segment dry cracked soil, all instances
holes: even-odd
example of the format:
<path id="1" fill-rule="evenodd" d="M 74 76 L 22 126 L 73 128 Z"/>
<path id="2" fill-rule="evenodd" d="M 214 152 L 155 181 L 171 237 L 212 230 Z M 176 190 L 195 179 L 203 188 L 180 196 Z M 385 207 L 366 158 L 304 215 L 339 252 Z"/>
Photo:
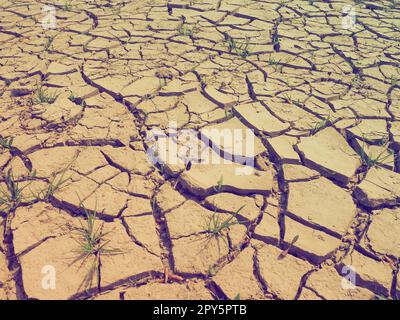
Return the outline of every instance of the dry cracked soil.
<path id="1" fill-rule="evenodd" d="M 21 1 L 1 0 L 0 11 L 0 299 L 376 299 L 397 299 L 400 294 L 399 262 L 400 252 L 400 5 L 397 1 L 301 0 L 231 0 Z M 178 150 L 177 160 L 168 156 Z"/>

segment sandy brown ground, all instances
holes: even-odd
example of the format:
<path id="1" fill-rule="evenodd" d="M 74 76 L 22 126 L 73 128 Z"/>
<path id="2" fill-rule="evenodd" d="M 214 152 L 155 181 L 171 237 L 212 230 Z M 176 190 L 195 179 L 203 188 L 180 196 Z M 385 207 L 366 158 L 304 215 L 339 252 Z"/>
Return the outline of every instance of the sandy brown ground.
<path id="1" fill-rule="evenodd" d="M 0 210 L 0 299 L 235 299 L 371 299 L 377 296 L 395 299 L 400 293 L 399 268 L 400 246 L 400 70 L 400 10 L 395 1 L 170 0 L 138 1 L 5 1 L 0 1 Z M 206 164 L 162 161 L 154 166 L 147 155 L 156 142 L 151 139 L 150 129 L 167 130 L 170 121 L 175 121 L 178 129 L 254 129 L 256 170 L 239 176 L 245 166 L 239 163 Z M 214 141 L 210 136 L 210 145 L 202 145 L 207 154 L 220 151 L 246 157 L 246 152 L 233 150 L 227 141 Z M 343 28 L 343 6 L 351 4 L 355 9 L 358 24 L 349 29 Z M 56 27 L 43 29 L 44 5 L 55 5 Z M 81 231 L 87 230 L 86 212 L 97 211 L 91 243 L 85 240 Z M 356 286 L 348 289 L 341 276 L 348 273 L 348 265 L 356 270 Z M 46 280 L 55 271 L 55 288 Z"/>

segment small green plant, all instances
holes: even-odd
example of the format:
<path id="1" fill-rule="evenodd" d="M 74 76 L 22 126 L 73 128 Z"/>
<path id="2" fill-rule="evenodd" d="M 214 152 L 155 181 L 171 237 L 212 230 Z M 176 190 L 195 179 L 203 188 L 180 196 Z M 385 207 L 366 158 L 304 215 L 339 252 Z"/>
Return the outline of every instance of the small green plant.
<path id="1" fill-rule="evenodd" d="M 277 30 L 275 30 L 275 31 L 272 35 L 272 43 L 273 47 L 276 52 L 279 52 L 280 50 L 281 45 L 280 44 L 280 40 Z"/>
<path id="2" fill-rule="evenodd" d="M 74 259 L 70 265 L 80 262 L 79 269 L 86 263 L 89 261 L 89 268 L 78 290 L 82 289 L 86 290 L 92 287 L 95 281 L 99 282 L 99 273 L 100 257 L 104 255 L 114 255 L 122 253 L 117 249 L 109 248 L 109 242 L 111 241 L 104 238 L 110 233 L 103 232 L 103 223 L 99 226 L 96 225 L 97 220 L 96 213 L 96 209 L 92 211 L 87 209 L 83 206 L 81 206 L 85 214 L 86 218 L 85 223 L 80 222 L 81 227 L 74 228 L 75 237 L 74 238 L 79 247 L 75 252 L 78 256 Z"/>
<path id="3" fill-rule="evenodd" d="M 232 111 L 232 108 L 224 108 L 225 118 L 227 120 L 228 120 L 234 117 L 234 115 Z"/>
<path id="4" fill-rule="evenodd" d="M 0 211 L 7 214 L 12 211 L 16 209 L 21 203 L 25 201 L 29 202 L 33 199 L 28 199 L 23 195 L 23 191 L 31 184 L 29 183 L 25 184 L 22 188 L 19 183 L 15 179 L 10 169 L 5 176 L 5 189 L 0 184 Z"/>
<path id="5" fill-rule="evenodd" d="M 228 35 L 226 38 L 226 41 L 228 46 L 228 50 L 229 52 L 233 52 L 237 48 L 237 44 L 235 39 Z"/>
<path id="6" fill-rule="evenodd" d="M 192 37 L 194 35 L 195 31 L 195 26 L 191 27 L 184 22 L 183 20 L 179 25 L 177 30 L 179 34 L 179 35 Z"/>
<path id="7" fill-rule="evenodd" d="M 51 104 L 55 102 L 59 95 L 59 94 L 55 92 L 53 93 L 49 93 L 45 88 L 44 90 L 43 86 L 37 86 L 36 90 L 35 91 L 35 95 L 32 99 L 32 103 L 35 105 L 37 104 L 46 103 Z"/>
<path id="8" fill-rule="evenodd" d="M 382 149 L 376 153 L 372 151 L 367 151 L 367 145 L 365 136 L 363 134 L 362 143 L 362 144 L 358 151 L 360 155 L 362 162 L 362 163 L 367 169 L 367 170 L 374 167 L 383 167 L 386 165 L 390 165 L 392 161 L 391 160 L 394 155 L 394 151 L 386 146 L 382 144 Z"/>
<path id="9" fill-rule="evenodd" d="M 200 81 L 201 88 L 204 88 L 208 85 L 209 79 L 205 78 L 201 78 Z"/>
<path id="10" fill-rule="evenodd" d="M 236 225 L 241 223 L 237 220 L 237 216 L 239 213 L 245 206 L 244 205 L 238 209 L 235 213 L 231 214 L 228 218 L 224 219 L 222 214 L 215 212 L 211 215 L 206 223 L 205 230 L 207 234 L 211 235 L 211 237 L 218 239 L 223 239 L 227 244 L 227 242 L 224 236 L 224 232 L 232 226 Z"/>
<path id="11" fill-rule="evenodd" d="M 243 58 L 247 58 L 250 54 L 251 53 L 249 47 L 249 39 L 247 36 L 245 42 L 240 44 L 237 49 L 237 53 Z"/>
<path id="12" fill-rule="evenodd" d="M 65 183 L 70 179 L 65 177 L 66 170 L 64 170 L 61 174 L 60 176 L 56 176 L 49 184 L 48 187 L 38 192 L 35 196 L 36 200 L 43 201 L 47 202 L 54 194 L 57 191 L 64 187 Z"/>
<path id="13" fill-rule="evenodd" d="M 227 35 L 226 40 L 228 48 L 228 50 L 230 53 L 234 52 L 238 54 L 241 58 L 246 58 L 251 54 L 249 46 L 250 41 L 248 37 L 247 36 L 245 42 L 241 43 L 240 43 L 229 35 Z"/>
<path id="14" fill-rule="evenodd" d="M 270 57 L 268 61 L 268 64 L 271 65 L 275 72 L 277 72 L 282 73 L 283 67 L 284 66 L 280 63 L 282 63 L 282 59 L 276 60 Z"/>
<path id="15" fill-rule="evenodd" d="M 329 113 L 329 115 L 320 121 L 315 123 L 315 124 L 312 128 L 310 132 L 310 135 L 314 135 L 315 134 L 321 130 L 325 128 L 330 124 L 332 123 L 331 115 Z"/>
<path id="16" fill-rule="evenodd" d="M 220 192 L 222 190 L 223 186 L 223 176 L 221 176 L 219 180 L 217 182 L 217 186 L 214 187 L 214 189 L 216 192 Z"/>
<path id="17" fill-rule="evenodd" d="M 397 77 L 393 75 L 392 74 L 389 78 L 389 83 L 391 86 L 395 86 L 399 84 L 400 84 L 400 78 Z"/>
<path id="18" fill-rule="evenodd" d="M 69 12 L 73 10 L 73 8 L 72 1 L 69 1 L 68 0 L 64 1 L 63 10 L 64 8 L 64 10 Z"/>
<path id="19" fill-rule="evenodd" d="M 0 147 L 4 149 L 8 149 L 11 150 L 12 148 L 12 146 L 14 139 L 13 137 L 9 137 L 3 138 L 0 137 Z"/>
<path id="20" fill-rule="evenodd" d="M 75 102 L 77 99 L 77 98 L 71 90 L 70 92 L 70 96 L 69 94 L 68 98 L 71 102 Z"/>
<path id="21" fill-rule="evenodd" d="M 299 98 L 295 99 L 291 98 L 288 94 L 284 94 L 286 95 L 284 96 L 287 101 L 288 102 L 295 105 L 299 107 L 302 107 L 304 104 Z"/>
<path id="22" fill-rule="evenodd" d="M 46 41 L 44 45 L 44 50 L 47 51 L 51 51 L 53 50 L 52 45 L 55 38 L 55 36 L 48 36 L 50 37 L 46 37 Z"/>
<path id="23" fill-rule="evenodd" d="M 370 90 L 373 88 L 367 83 L 366 83 L 364 78 L 359 74 L 358 74 L 352 78 L 351 83 L 352 88 L 356 89 L 362 96 L 367 97 L 370 95 L 369 89 Z"/>

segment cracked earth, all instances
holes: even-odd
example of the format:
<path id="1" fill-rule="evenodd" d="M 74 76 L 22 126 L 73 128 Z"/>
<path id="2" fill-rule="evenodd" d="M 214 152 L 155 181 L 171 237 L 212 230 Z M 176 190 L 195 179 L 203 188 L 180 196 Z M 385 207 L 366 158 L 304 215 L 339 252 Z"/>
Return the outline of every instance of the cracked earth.
<path id="1" fill-rule="evenodd" d="M 398 298 L 400 294 L 399 266 L 400 250 L 400 6 L 394 1 L 217 0 L 125 1 L 5 1 L 0 1 L 0 299 L 351 299 Z M 190 141 L 205 154 L 227 160 L 219 164 L 202 163 L 201 159 L 171 163 L 165 158 L 156 163 L 148 157 L 156 141 L 149 138 L 155 129 L 171 138 L 168 128 L 172 120 L 177 130 L 192 129 L 199 133 L 207 129 L 253 131 L 255 170 L 239 159 L 248 157 L 247 151 L 234 149 L 228 141 L 209 136 L 208 143 Z M 358 23 L 348 28 L 343 27 L 343 6 L 354 7 Z M 45 5 L 55 6 L 55 27 L 44 28 Z M 81 233 L 94 220 L 96 237 L 88 247 Z M 355 287 L 342 279 L 354 271 Z M 54 271 L 55 287 L 45 279 Z"/>

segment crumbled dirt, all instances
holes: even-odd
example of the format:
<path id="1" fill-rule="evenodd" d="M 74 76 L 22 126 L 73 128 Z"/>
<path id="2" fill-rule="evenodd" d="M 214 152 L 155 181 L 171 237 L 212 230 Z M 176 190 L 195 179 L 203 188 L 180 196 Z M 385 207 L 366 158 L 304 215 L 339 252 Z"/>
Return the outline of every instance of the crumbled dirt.
<path id="1" fill-rule="evenodd" d="M 400 42 L 399 5 L 394 1 L 284 1 L 204 0 L 86 1 L 77 0 L 48 2 L 4 0 L 0 5 L 0 299 L 372 299 L 378 296 L 393 300 L 400 297 L 399 261 L 400 257 Z M 177 160 L 167 156 L 179 149 Z M 352 26 L 352 13 L 357 17 Z"/>

